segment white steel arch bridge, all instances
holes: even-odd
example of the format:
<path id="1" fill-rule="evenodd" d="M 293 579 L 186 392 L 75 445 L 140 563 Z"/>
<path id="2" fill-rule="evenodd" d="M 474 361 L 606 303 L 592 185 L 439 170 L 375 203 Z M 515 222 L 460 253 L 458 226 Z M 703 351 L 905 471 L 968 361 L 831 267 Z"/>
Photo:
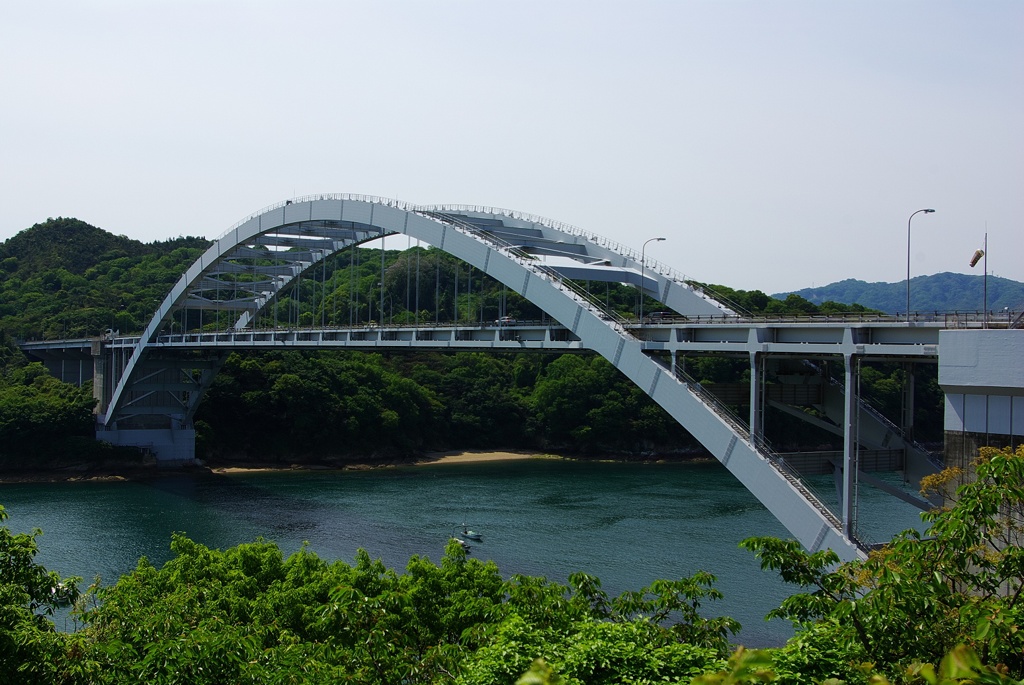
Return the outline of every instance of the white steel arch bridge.
<path id="1" fill-rule="evenodd" d="M 51 362 L 78 349 L 91 360 L 90 374 L 98 401 L 97 437 L 113 443 L 150 447 L 162 460 L 188 459 L 194 456 L 193 412 L 228 351 L 235 349 L 326 348 L 387 349 L 533 349 L 559 351 L 588 350 L 602 355 L 681 424 L 746 486 L 806 548 L 834 548 L 845 560 L 864 555 L 868 545 L 856 532 L 856 492 L 860 478 L 869 479 L 858 463 L 861 445 L 901 450 L 908 478 L 936 470 L 936 466 L 898 429 L 860 405 L 855 390 L 858 358 L 874 357 L 902 361 L 936 361 L 938 334 L 950 321 L 899 322 L 887 317 L 849 320 L 756 320 L 690 283 L 682 274 L 629 248 L 569 226 L 522 213 L 477 206 L 419 206 L 374 196 L 329 194 L 294 199 L 259 210 L 228 230 L 189 268 L 163 300 L 141 335 L 123 337 L 113 332 L 105 339 L 23 344 L 27 353 Z M 335 254 L 350 247 L 396 234 L 433 246 L 473 266 L 538 306 L 545 314 L 543 321 L 499 326 L 408 324 L 392 327 L 365 324 L 343 327 L 256 326 L 290 288 Z M 786 403 L 772 398 L 762 382 L 767 360 L 774 356 L 807 360 L 842 359 L 846 370 L 846 387 L 819 389 L 821 407 L 845 438 L 841 465 L 837 463 L 839 506 L 825 506 L 783 456 L 773 452 L 762 437 L 765 406 Z M 748 356 L 751 366 L 749 420 L 738 419 L 689 376 L 677 360 L 694 351 Z M 584 280 L 629 283 L 671 310 L 674 316 L 655 323 L 629 321 L 603 307 L 573 283 Z M 203 312 L 230 318 L 230 325 L 214 332 L 202 330 Z M 201 325 L 190 330 L 189 315 Z"/>

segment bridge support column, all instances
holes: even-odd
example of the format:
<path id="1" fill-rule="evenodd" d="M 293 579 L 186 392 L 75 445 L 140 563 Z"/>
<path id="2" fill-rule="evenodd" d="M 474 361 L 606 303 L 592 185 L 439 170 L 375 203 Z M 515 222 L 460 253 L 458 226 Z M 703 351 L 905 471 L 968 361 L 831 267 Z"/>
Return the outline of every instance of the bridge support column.
<path id="1" fill-rule="evenodd" d="M 844 355 L 845 366 L 844 381 L 845 387 L 844 400 L 843 447 L 843 463 L 841 500 L 840 505 L 842 518 L 843 534 L 849 539 L 854 540 L 856 487 L 857 459 L 856 425 L 858 413 L 859 359 L 852 355 Z"/>
<path id="2" fill-rule="evenodd" d="M 93 358 L 93 398 L 98 401 L 93 412 L 99 415 L 105 414 L 109 403 L 108 375 L 110 371 L 110 360 L 102 340 L 93 340 L 91 346 L 91 354 Z"/>
<path id="3" fill-rule="evenodd" d="M 764 392 L 766 367 L 764 355 L 756 352 L 750 352 L 750 413 L 749 417 L 750 437 L 752 441 L 763 436 L 764 426 L 765 390 Z"/>
<path id="4" fill-rule="evenodd" d="M 903 399 L 902 414 L 903 424 L 901 427 L 906 440 L 909 442 L 914 440 L 914 413 L 915 409 L 914 404 L 915 387 L 914 366 L 913 362 L 904 362 L 904 368 Z"/>
<path id="5" fill-rule="evenodd" d="M 115 445 L 137 447 L 155 458 L 159 465 L 170 466 L 177 466 L 194 462 L 195 456 L 195 430 L 182 428 L 158 429 L 100 429 L 96 433 L 96 439 Z"/>

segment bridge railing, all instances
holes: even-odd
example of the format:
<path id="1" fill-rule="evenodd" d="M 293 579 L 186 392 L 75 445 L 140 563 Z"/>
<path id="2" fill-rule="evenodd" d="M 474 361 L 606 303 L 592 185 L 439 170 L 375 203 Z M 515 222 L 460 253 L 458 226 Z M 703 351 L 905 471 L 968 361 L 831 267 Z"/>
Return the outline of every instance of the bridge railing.
<path id="1" fill-rule="evenodd" d="M 518 320 L 515 324 L 488 322 L 447 321 L 426 323 L 403 322 L 389 323 L 364 322 L 359 324 L 322 326 L 316 325 L 305 326 L 297 325 L 253 329 L 249 328 L 222 328 L 217 330 L 161 332 L 152 340 L 156 344 L 167 344 L 200 345 L 219 343 L 250 342 L 254 336 L 275 336 L 278 341 L 286 340 L 293 336 L 301 336 L 300 341 L 316 340 L 317 335 L 324 336 L 341 333 L 354 333 L 375 332 L 387 335 L 402 331 L 418 332 L 447 331 L 492 331 L 497 333 L 521 331 L 539 327 L 554 330 L 568 330 L 556 321 Z M 116 348 L 131 348 L 140 340 L 139 336 L 120 336 L 111 339 L 111 345 Z M 399 339 L 395 338 L 382 338 L 385 342 Z M 352 339 L 352 342 L 367 342 L 362 339 Z M 573 342 L 569 340 L 560 342 Z"/>
<path id="2" fill-rule="evenodd" d="M 1016 329 L 1024 327 L 1024 310 L 1021 313 L 1017 315 L 1015 319 L 1009 324 L 1008 323 L 1008 328 L 1012 329 Z"/>
<path id="3" fill-rule="evenodd" d="M 397 208 L 406 211 L 414 211 L 418 205 L 396 199 L 373 195 L 342 193 L 322 193 L 301 196 L 278 202 L 264 207 L 248 215 L 234 224 L 221 234 L 218 239 L 227 235 L 247 222 L 265 213 L 296 203 L 331 200 L 340 201 L 356 201 L 373 203 Z"/>
<path id="4" fill-rule="evenodd" d="M 865 411 L 884 426 L 891 432 L 899 436 L 905 444 L 909 445 L 926 456 L 930 463 L 940 469 L 944 466 L 941 459 L 935 455 L 923 445 L 909 437 L 904 430 L 887 417 L 865 397 L 859 395 L 858 400 L 860 408 Z M 846 392 L 845 384 L 837 379 L 830 376 L 828 378 L 830 385 L 845 396 Z M 805 359 L 804 363 L 813 366 L 812 362 Z"/>
<path id="5" fill-rule="evenodd" d="M 737 314 L 746 313 L 744 309 L 723 295 L 706 286 L 702 285 L 675 269 L 629 246 L 567 223 L 555 221 L 541 216 L 518 211 L 480 205 L 447 204 L 431 206 L 430 209 L 446 213 L 477 213 L 504 216 L 530 223 L 539 224 L 572 235 L 576 235 L 637 262 L 642 262 L 646 268 L 663 276 L 690 290 L 703 299 L 717 305 L 724 305 Z"/>
<path id="6" fill-rule="evenodd" d="M 441 205 L 420 205 L 396 199 L 373 195 L 344 193 L 322 193 L 301 196 L 268 205 L 244 217 L 231 226 L 218 237 L 223 237 L 247 222 L 265 213 L 296 203 L 331 200 L 338 201 L 354 201 L 374 203 L 420 213 L 446 215 L 454 221 L 453 213 L 475 212 L 508 216 L 515 219 L 541 224 L 573 235 L 577 235 L 614 250 L 638 262 L 641 255 L 635 249 L 599 235 L 569 224 L 522 212 L 478 205 L 445 204 Z M 648 257 L 644 260 L 648 268 L 682 283 L 690 281 L 684 274 L 658 261 Z M 467 222 L 461 222 L 464 228 L 472 229 L 476 234 L 481 231 Z"/>
<path id="7" fill-rule="evenodd" d="M 982 311 L 960 310 L 940 311 L 936 310 L 931 312 L 912 312 L 909 318 L 910 322 L 942 322 L 945 328 L 953 329 L 986 327 L 991 328 L 1013 328 L 1012 317 L 1017 316 L 1017 312 L 1008 310 L 999 313 Z M 895 318 L 900 321 L 907 322 L 908 317 L 904 313 L 897 312 Z M 1023 317 L 1024 312 L 1020 312 Z"/>
<path id="8" fill-rule="evenodd" d="M 533 272 L 541 274 L 562 289 L 569 292 L 573 298 L 624 332 L 629 320 L 612 310 L 605 307 L 595 300 L 583 289 L 571 281 L 564 279 L 557 272 L 511 244 L 489 233 L 482 231 L 474 225 L 430 206 L 421 206 L 395 199 L 371 195 L 340 193 L 326 193 L 302 196 L 268 205 L 238 221 L 217 238 L 224 237 L 245 223 L 265 213 L 296 203 L 330 200 L 341 201 L 359 201 L 385 205 L 407 211 L 416 212 L 445 222 L 458 230 L 472 235 L 477 239 L 487 242 Z"/>
<path id="9" fill-rule="evenodd" d="M 824 502 L 828 501 L 819 490 L 805 480 L 793 466 L 787 463 L 784 456 L 773 448 L 769 441 L 762 436 L 751 436 L 749 425 L 734 413 L 730 407 L 723 402 L 691 376 L 677 367 L 675 374 L 676 378 L 686 389 L 730 426 L 737 436 L 749 444 L 804 497 L 804 499 L 823 515 L 837 531 L 842 531 L 842 522 L 839 516 Z M 858 538 L 853 541 L 864 550 L 870 547 L 870 542 Z M 660 363 L 657 358 L 651 358 Z"/>
<path id="10" fill-rule="evenodd" d="M 572 235 L 578 236 L 617 252 L 639 262 L 644 255 L 644 261 L 648 268 L 681 283 L 692 281 L 686 275 L 671 267 L 645 255 L 631 247 L 573 225 L 526 212 L 481 205 L 453 204 L 430 206 L 430 208 L 445 213 L 478 213 L 504 216 L 530 223 L 539 224 Z"/>
<path id="11" fill-rule="evenodd" d="M 476 213 L 506 216 L 518 220 L 538 224 L 573 235 L 578 236 L 638 262 L 643 261 L 645 267 L 689 289 L 703 299 L 728 307 L 735 314 L 718 317 L 694 317 L 689 320 L 694 323 L 736 321 L 747 322 L 770 321 L 779 322 L 780 318 L 751 314 L 724 295 L 695 281 L 676 269 L 646 255 L 629 246 L 576 226 L 530 213 L 489 206 L 461 204 L 420 205 L 396 199 L 373 195 L 345 193 L 320 193 L 301 196 L 271 204 L 241 219 L 220 235 L 218 239 L 259 215 L 296 203 L 330 200 L 370 202 L 409 211 L 447 215 L 450 220 L 455 220 L 451 213 Z M 975 327 L 979 324 L 995 327 L 1018 328 L 1024 325 L 1024 311 L 1007 311 L 1001 312 L 925 312 L 897 313 L 893 315 L 857 313 L 837 315 L 814 315 L 809 319 L 873 321 L 916 322 L 942 322 L 946 328 L 960 328 Z M 460 229 L 469 231 L 479 238 L 484 238 L 488 235 L 467 222 L 460 222 Z M 515 250 L 514 246 L 491 236 L 490 242 L 503 245 L 506 250 Z M 808 317 L 794 317 L 792 322 L 807 321 Z M 535 261 L 523 253 L 524 258 Z M 536 263 L 530 266 L 537 271 Z"/>
<path id="12" fill-rule="evenodd" d="M 780 323 L 807 324 L 882 323 L 907 326 L 908 322 L 905 315 L 898 313 L 894 315 L 876 312 L 841 312 L 824 314 L 752 314 L 740 316 L 684 315 L 667 316 L 659 318 L 659 322 L 667 325 L 678 324 L 697 325 L 776 324 Z M 983 312 L 968 311 L 913 312 L 910 322 L 948 329 L 965 328 L 978 328 L 987 324 L 991 328 L 1013 327 L 1005 316 L 998 321 L 990 317 L 986 320 Z M 1017 319 L 1024 317 L 1024 312 Z M 1017 313 L 1011 312 L 1011 317 Z"/>
<path id="13" fill-rule="evenodd" d="M 605 306 L 593 298 L 590 293 L 569 279 L 565 279 L 555 270 L 524 252 L 514 245 L 488 232 L 483 231 L 476 226 L 453 215 L 429 209 L 421 209 L 416 212 L 442 222 L 491 245 L 530 271 L 541 275 L 555 286 L 568 293 L 572 298 L 610 324 L 623 334 L 628 334 L 627 327 L 630 322 L 619 313 Z"/>

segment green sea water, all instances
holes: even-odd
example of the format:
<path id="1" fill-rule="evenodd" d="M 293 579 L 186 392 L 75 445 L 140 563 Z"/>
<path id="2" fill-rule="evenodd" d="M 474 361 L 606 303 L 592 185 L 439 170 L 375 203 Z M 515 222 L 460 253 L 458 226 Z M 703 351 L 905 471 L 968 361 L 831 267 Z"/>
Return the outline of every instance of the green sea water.
<path id="1" fill-rule="evenodd" d="M 793 633 L 785 621 L 764 622 L 763 617 L 792 591 L 772 573 L 761 571 L 754 556 L 736 546 L 743 538 L 761 535 L 788 536 L 784 528 L 718 463 L 607 463 L 532 459 L 520 461 L 421 466 L 357 471 L 290 471 L 222 475 L 174 473 L 145 482 L 83 482 L 0 485 L 0 501 L 11 516 L 7 526 L 16 533 L 41 528 L 39 562 L 60 573 L 112 584 L 144 555 L 157 566 L 170 558 L 170 535 L 177 530 L 210 547 L 224 548 L 259 538 L 276 542 L 287 555 L 305 543 L 321 558 L 351 562 L 360 547 L 399 571 L 414 553 L 438 561 L 448 538 L 464 523 L 483 534 L 483 542 L 473 544 L 471 555 L 496 562 L 503 575 L 528 574 L 563 582 L 576 570 L 598 576 L 609 595 L 639 589 L 658 578 L 681 578 L 703 569 L 716 575 L 724 600 L 704 606 L 706 616 L 731 615 L 744 625 L 737 641 L 750 646 L 778 645 Z M 861 506 L 889 527 L 907 528 L 917 521 L 916 513 L 893 509 L 890 498 L 869 499 Z M 70 618 L 60 615 L 57 627 L 71 628 Z"/>

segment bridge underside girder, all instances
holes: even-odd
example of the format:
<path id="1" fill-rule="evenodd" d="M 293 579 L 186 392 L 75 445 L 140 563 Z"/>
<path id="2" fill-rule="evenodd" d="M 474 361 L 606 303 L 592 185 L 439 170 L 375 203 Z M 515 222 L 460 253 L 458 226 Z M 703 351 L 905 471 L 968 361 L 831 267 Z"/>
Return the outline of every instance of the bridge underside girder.
<path id="1" fill-rule="evenodd" d="M 127 383 L 126 397 L 116 420 L 107 430 L 178 429 L 191 429 L 193 416 L 203 395 L 226 358 L 226 353 L 220 352 L 198 358 L 193 350 L 182 355 L 168 354 L 155 348 L 136 369 L 136 373 Z"/>

